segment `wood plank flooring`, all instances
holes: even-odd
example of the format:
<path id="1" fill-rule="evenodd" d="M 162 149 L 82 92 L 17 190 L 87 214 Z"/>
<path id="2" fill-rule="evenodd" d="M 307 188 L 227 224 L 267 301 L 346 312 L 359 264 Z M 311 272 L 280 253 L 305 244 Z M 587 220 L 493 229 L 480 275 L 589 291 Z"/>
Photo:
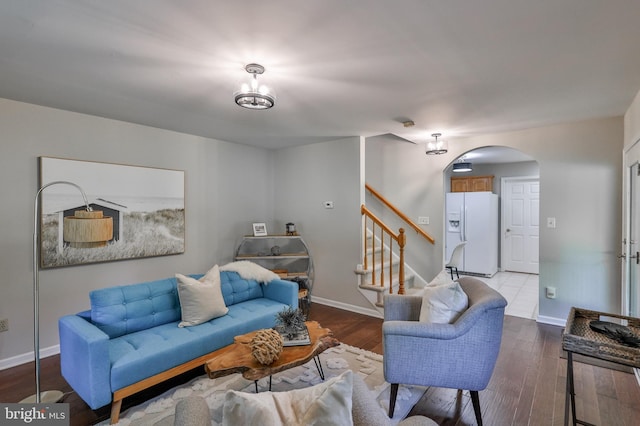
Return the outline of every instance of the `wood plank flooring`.
<path id="1" fill-rule="evenodd" d="M 506 316 L 501 351 L 490 385 L 480 395 L 484 424 L 492 426 L 507 425 L 563 425 L 566 370 L 566 360 L 560 358 L 561 328 L 536 323 L 532 320 Z M 640 424 L 640 389 L 634 375 L 578 362 L 574 362 L 577 409 L 579 419 L 602 426 L 634 426 Z M 382 354 L 381 320 L 318 304 L 313 304 L 310 319 L 318 321 L 322 326 L 330 328 L 338 339 L 347 344 Z M 475 419 L 468 392 L 430 387 L 409 415 L 423 414 L 433 419 L 440 425 L 474 425 Z M 60 375 L 58 355 L 41 360 L 41 390 L 56 389 L 69 393 L 65 398 L 71 409 L 71 425 L 86 426 L 109 418 L 109 407 L 93 411 L 75 394 Z M 0 402 L 17 402 L 35 392 L 33 362 L 12 368 L 0 371 Z M 123 409 L 136 405 L 196 376 L 204 373 L 201 369 L 197 369 L 124 400 Z"/>

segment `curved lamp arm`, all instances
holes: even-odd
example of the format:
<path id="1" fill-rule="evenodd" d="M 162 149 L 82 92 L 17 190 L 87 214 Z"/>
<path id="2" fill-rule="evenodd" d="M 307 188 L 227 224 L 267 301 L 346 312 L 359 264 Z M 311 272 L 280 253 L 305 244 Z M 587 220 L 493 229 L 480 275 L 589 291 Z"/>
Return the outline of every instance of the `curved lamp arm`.
<path id="1" fill-rule="evenodd" d="M 39 243 L 39 201 L 41 193 L 47 188 L 54 185 L 60 184 L 72 186 L 78 189 L 82 196 L 87 211 L 92 211 L 87 199 L 86 195 L 82 188 L 76 184 L 68 181 L 54 181 L 42 186 L 36 193 L 34 204 L 34 222 L 33 245 L 33 281 L 34 303 L 34 342 L 35 374 L 36 386 L 35 403 L 41 403 L 40 380 L 40 359 L 39 336 Z M 60 397 L 63 395 L 60 391 Z"/>

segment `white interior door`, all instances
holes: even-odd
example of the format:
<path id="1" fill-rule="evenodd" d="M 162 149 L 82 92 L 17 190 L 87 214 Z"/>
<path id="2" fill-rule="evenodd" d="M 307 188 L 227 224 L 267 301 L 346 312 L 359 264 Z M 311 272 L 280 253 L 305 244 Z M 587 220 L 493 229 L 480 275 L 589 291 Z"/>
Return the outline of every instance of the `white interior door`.
<path id="1" fill-rule="evenodd" d="M 640 140 L 633 145 L 624 152 L 624 167 L 625 175 L 623 181 L 623 217 L 624 229 L 622 253 L 622 293 L 621 298 L 622 314 L 637 317 L 640 313 L 640 216 Z"/>
<path id="2" fill-rule="evenodd" d="M 540 186 L 538 177 L 514 177 L 502 179 L 502 244 L 501 269 L 508 271 L 539 274 L 539 204 Z"/>
<path id="3" fill-rule="evenodd" d="M 629 205 L 629 234 L 626 254 L 627 258 L 626 266 L 628 279 L 627 292 L 628 305 L 626 314 L 630 316 L 638 317 L 640 302 L 639 284 L 638 281 L 639 276 L 640 248 L 638 243 L 640 240 L 640 170 L 638 163 L 634 163 L 629 170 L 629 186 L 630 192 L 628 207 Z"/>

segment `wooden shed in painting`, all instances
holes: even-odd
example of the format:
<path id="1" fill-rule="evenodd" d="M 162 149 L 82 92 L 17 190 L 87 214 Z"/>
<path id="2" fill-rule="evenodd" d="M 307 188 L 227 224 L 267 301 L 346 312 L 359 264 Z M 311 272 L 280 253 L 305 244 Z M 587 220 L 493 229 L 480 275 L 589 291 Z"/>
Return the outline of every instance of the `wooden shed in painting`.
<path id="1" fill-rule="evenodd" d="M 108 222 L 108 237 L 105 237 L 104 243 L 107 244 L 116 241 L 123 241 L 123 210 L 109 206 L 104 203 L 89 203 L 94 212 L 102 212 L 101 217 L 106 218 L 111 218 Z M 86 211 L 86 206 L 80 205 L 59 212 L 58 225 L 58 251 L 62 253 L 64 246 L 70 245 L 70 242 L 65 240 L 65 234 L 68 238 L 69 232 L 65 233 L 64 223 L 70 224 L 69 219 L 78 218 L 77 212 L 81 212 Z"/>

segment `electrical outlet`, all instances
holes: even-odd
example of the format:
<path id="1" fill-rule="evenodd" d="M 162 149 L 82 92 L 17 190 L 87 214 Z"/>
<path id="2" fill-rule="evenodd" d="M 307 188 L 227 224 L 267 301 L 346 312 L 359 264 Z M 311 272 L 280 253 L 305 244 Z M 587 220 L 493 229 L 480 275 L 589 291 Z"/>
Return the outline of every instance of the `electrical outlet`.
<path id="1" fill-rule="evenodd" d="M 556 295 L 556 288 L 554 287 L 546 287 L 546 297 L 550 299 L 555 299 Z"/>
<path id="2" fill-rule="evenodd" d="M 2 319 L 0 319 L 0 332 L 3 332 L 8 331 L 8 319 L 6 318 Z"/>
<path id="3" fill-rule="evenodd" d="M 419 216 L 418 219 L 418 224 L 425 225 L 429 225 L 430 218 L 425 216 Z"/>

